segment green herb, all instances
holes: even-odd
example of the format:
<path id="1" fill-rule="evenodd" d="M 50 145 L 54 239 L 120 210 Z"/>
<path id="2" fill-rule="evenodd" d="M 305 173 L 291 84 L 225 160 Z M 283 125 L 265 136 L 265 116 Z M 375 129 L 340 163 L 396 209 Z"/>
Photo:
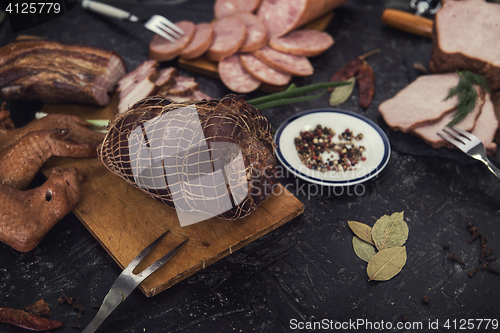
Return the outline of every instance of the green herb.
<path id="1" fill-rule="evenodd" d="M 90 129 L 97 132 L 105 133 L 107 132 L 107 128 L 106 127 L 108 126 L 109 120 L 105 119 L 84 119 L 92 125 L 88 128 Z M 40 119 L 48 115 L 44 112 L 37 112 L 36 111 L 35 116 L 36 119 Z"/>
<path id="2" fill-rule="evenodd" d="M 367 268 L 367 273 L 369 280 L 385 281 L 390 279 L 399 273 L 406 262 L 407 257 L 405 244 L 408 236 L 408 226 L 404 221 L 403 212 L 399 212 L 391 215 L 392 216 L 385 215 L 378 219 L 372 228 L 368 225 L 354 221 L 348 221 L 348 225 L 355 235 L 352 240 L 353 248 L 357 256 L 368 263 Z"/>
<path id="3" fill-rule="evenodd" d="M 284 91 L 249 100 L 246 102 L 260 110 L 281 105 L 289 104 L 312 100 L 321 97 L 327 92 L 327 88 L 347 85 L 351 84 L 348 82 L 324 82 L 320 83 L 312 84 L 301 87 L 294 87 L 293 85 Z M 323 89 L 323 92 L 313 95 L 302 96 L 308 93 Z"/>
<path id="4" fill-rule="evenodd" d="M 483 88 L 489 92 L 489 88 L 486 80 L 483 76 L 467 71 L 457 71 L 459 78 L 459 83 L 454 87 L 450 88 L 445 100 L 457 95 L 458 101 L 457 110 L 456 110 L 452 120 L 446 126 L 452 126 L 462 121 L 474 109 L 478 95 L 474 85 L 477 85 Z"/>
<path id="5" fill-rule="evenodd" d="M 347 80 L 345 80 L 351 84 L 349 85 L 343 86 L 336 89 L 332 92 L 329 100 L 330 106 L 336 106 L 341 104 L 345 102 L 351 95 L 352 94 L 356 79 L 355 77 L 351 77 L 351 78 Z"/>

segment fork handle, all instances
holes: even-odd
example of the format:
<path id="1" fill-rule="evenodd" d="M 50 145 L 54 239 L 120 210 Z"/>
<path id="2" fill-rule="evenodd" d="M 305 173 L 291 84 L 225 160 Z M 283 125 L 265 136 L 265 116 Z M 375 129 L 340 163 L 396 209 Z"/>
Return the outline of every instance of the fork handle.
<path id="1" fill-rule="evenodd" d="M 499 179 L 500 179 L 500 169 L 498 168 L 494 165 L 488 160 L 486 161 L 484 161 L 484 162 L 487 166 L 490 171 Z"/>
<path id="2" fill-rule="evenodd" d="M 139 19 L 134 15 L 124 10 L 102 3 L 96 1 L 86 0 L 82 0 L 82 7 L 91 11 L 104 15 L 116 18 L 123 20 L 128 20 L 136 23 Z"/>

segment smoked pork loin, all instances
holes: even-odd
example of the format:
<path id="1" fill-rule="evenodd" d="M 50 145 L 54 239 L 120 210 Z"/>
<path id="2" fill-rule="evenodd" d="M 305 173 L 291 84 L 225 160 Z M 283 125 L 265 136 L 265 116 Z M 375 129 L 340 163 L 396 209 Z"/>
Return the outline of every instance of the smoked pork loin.
<path id="1" fill-rule="evenodd" d="M 500 3 L 489 3 L 483 0 L 466 0 L 462 1 L 446 0 L 435 16 L 435 20 L 433 32 L 433 45 L 429 70 L 434 73 L 452 72 L 458 70 L 466 70 L 483 75 L 487 80 L 492 91 L 500 89 Z"/>
<path id="2" fill-rule="evenodd" d="M 92 104 L 102 106 L 109 104 L 110 100 L 110 94 L 114 89 L 116 84 L 126 73 L 126 67 L 121 57 L 113 51 L 88 45 L 54 41 L 39 38 L 35 39 L 18 40 L 0 48 L 0 97 L 7 101 L 22 100 L 36 100 L 48 103 L 77 103 Z"/>

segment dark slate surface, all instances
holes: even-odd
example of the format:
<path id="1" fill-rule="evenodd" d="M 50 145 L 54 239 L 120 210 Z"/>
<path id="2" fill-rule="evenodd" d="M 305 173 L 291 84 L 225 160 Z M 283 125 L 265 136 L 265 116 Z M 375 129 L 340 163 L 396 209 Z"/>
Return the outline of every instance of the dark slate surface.
<path id="1" fill-rule="evenodd" d="M 355 57 L 379 47 L 382 52 L 367 59 L 376 73 L 376 93 L 373 103 L 368 110 L 360 110 L 355 96 L 341 107 L 365 115 L 381 126 L 390 138 L 393 148 L 388 166 L 378 177 L 362 185 L 348 188 L 315 188 L 291 175 L 281 180 L 305 205 L 305 213 L 285 225 L 153 298 L 147 298 L 137 289 L 104 323 L 99 332 L 293 332 L 293 320 L 301 322 L 327 321 L 333 323 L 364 320 L 373 324 L 390 323 L 395 326 L 406 315 L 409 324 L 422 323 L 424 328 L 438 321 L 442 331 L 455 331 L 442 326 L 447 320 L 476 319 L 500 319 L 500 276 L 482 272 L 470 279 L 467 271 L 478 264 L 479 244 L 468 245 L 467 222 L 473 222 L 489 239 L 489 246 L 499 249 L 500 182 L 482 165 L 457 154 L 432 150 L 411 136 L 393 133 L 385 125 L 377 110 L 379 104 L 406 86 L 412 76 L 407 62 L 416 57 L 427 60 L 431 49 L 431 40 L 400 32 L 383 25 L 379 17 L 386 7 L 407 9 L 407 2 L 392 0 L 381 1 L 355 0 L 336 11 L 335 18 L 328 29 L 337 42 L 330 50 L 311 60 L 316 70 L 314 76 L 293 80 L 298 85 L 328 80 L 335 71 Z M 53 332 L 79 332 L 72 325 L 86 326 L 97 312 L 91 305 L 100 302 L 121 270 L 72 213 L 53 228 L 38 247 L 30 253 L 19 253 L 0 243 L 0 307 L 21 308 L 42 298 L 52 306 L 53 318 L 65 323 L 67 327 Z M 113 49 L 123 57 L 130 70 L 148 58 L 147 46 L 152 34 L 140 26 L 108 19 L 83 11 L 78 7 L 56 20 L 23 32 L 60 40 L 92 44 Z M 379 216 L 403 210 L 410 230 L 407 244 L 408 260 L 401 273 L 388 282 L 368 282 L 365 270 L 366 264 L 355 256 L 351 245 L 352 235 L 346 224 L 349 219 L 373 224 Z M 175 21 L 185 19 L 200 22 L 211 21 L 213 0 L 190 0 L 177 6 L 121 3 L 122 7 L 140 15 L 163 14 Z M 276 129 L 287 117 L 303 110 L 328 106 L 328 96 L 319 100 L 267 110 L 265 114 Z M 186 72 L 196 78 L 203 90 L 214 97 L 221 97 L 230 92 L 217 80 Z M 30 120 L 38 103 L 14 103 L 11 107 L 18 126 Z M 63 290 L 87 308 L 82 319 L 67 305 L 60 305 L 57 300 Z M 467 268 L 447 260 L 448 251 L 442 247 L 449 241 L 450 249 L 470 263 Z M 0 30 L 0 45 L 5 45 L 16 37 L 5 22 Z M 0 332 L 25 332 L 8 325 L 0 324 Z M 423 296 L 430 296 L 429 304 L 423 304 Z"/>

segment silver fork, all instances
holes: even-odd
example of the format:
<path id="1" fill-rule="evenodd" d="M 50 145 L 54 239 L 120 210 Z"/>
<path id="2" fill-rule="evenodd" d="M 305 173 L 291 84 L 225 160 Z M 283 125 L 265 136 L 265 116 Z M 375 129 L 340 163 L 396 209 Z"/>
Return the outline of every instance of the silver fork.
<path id="1" fill-rule="evenodd" d="M 149 19 L 141 20 L 136 16 L 124 10 L 99 2 L 91 0 L 82 0 L 82 8 L 104 15 L 133 22 L 140 22 L 145 23 L 144 26 L 148 29 L 163 37 L 173 43 L 175 43 L 184 33 L 181 29 L 165 17 L 158 15 L 152 15 Z"/>
<path id="2" fill-rule="evenodd" d="M 448 127 L 451 130 L 443 129 L 444 134 L 440 133 L 437 133 L 439 136 L 452 144 L 470 156 L 484 163 L 495 176 L 500 179 L 500 169 L 491 163 L 487 157 L 485 148 L 481 140 L 474 135 L 470 133 L 454 127 Z"/>
<path id="3" fill-rule="evenodd" d="M 105 297 L 103 302 L 97 314 L 88 326 L 84 329 L 83 333 L 94 333 L 102 323 L 130 294 L 141 282 L 171 259 L 189 239 L 187 239 L 161 258 L 139 273 L 134 275 L 133 271 L 142 261 L 147 255 L 160 241 L 168 232 L 168 229 L 164 234 L 159 237 L 153 242 L 138 254 L 122 272 L 113 284 L 111 288 Z"/>

